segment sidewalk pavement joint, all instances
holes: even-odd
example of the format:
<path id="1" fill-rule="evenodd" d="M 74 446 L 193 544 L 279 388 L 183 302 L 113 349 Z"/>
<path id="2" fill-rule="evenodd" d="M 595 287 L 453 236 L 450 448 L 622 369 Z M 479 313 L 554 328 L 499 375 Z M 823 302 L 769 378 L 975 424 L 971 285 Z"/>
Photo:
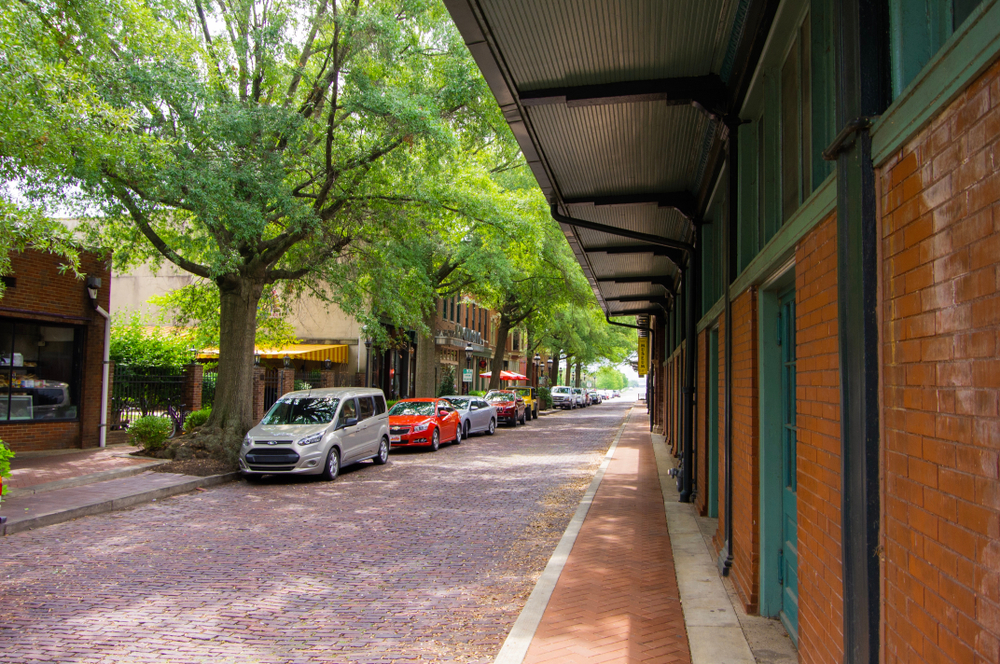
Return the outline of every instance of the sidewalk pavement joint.
<path id="1" fill-rule="evenodd" d="M 493 664 L 519 664 L 523 661 L 568 558 L 603 478 L 606 470 L 612 459 L 630 418 L 630 409 L 623 418 L 616 436 L 600 465 L 579 506 L 554 551 L 514 625 L 495 659 Z"/>
<path id="2" fill-rule="evenodd" d="M 667 496 L 677 496 L 675 482 L 668 472 L 673 466 L 672 459 L 661 436 L 652 436 L 652 440 L 673 554 L 676 573 L 690 648 L 692 664 L 754 664 L 755 660 L 734 608 L 693 514 L 694 505 L 682 503 Z"/>

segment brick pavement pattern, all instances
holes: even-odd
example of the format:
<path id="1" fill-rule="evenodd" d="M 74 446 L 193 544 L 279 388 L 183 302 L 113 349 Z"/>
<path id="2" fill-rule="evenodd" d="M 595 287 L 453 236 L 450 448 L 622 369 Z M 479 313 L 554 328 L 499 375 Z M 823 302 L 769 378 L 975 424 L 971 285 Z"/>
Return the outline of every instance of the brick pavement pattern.
<path id="1" fill-rule="evenodd" d="M 609 465 L 527 653 L 523 664 L 690 663 L 691 659 L 655 460 L 644 412 L 638 409 L 632 416 Z"/>
<path id="2" fill-rule="evenodd" d="M 46 483 L 69 479 L 85 475 L 127 468 L 148 463 L 150 459 L 131 457 L 127 455 L 138 448 L 128 445 L 98 448 L 44 456 L 15 456 L 11 463 L 11 476 L 3 482 L 11 488 L 21 489 Z"/>
<path id="3" fill-rule="evenodd" d="M 346 469 L 334 483 L 300 478 L 280 478 L 257 485 L 238 482 L 202 492 L 194 492 L 131 509 L 11 535 L 0 540 L 0 663 L 72 662 L 76 664 L 158 663 L 265 664 L 306 663 L 491 662 L 565 529 L 625 414 L 626 404 L 610 402 L 600 406 L 547 416 L 523 426 L 444 447 L 439 452 L 393 451 L 388 466 L 376 467 L 367 462 Z"/>

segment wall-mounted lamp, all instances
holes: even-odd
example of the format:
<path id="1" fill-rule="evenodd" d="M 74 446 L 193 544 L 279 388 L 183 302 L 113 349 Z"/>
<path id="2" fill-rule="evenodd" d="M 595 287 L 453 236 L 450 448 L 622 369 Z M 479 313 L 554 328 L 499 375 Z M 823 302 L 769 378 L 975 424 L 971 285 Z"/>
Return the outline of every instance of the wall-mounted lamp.
<path id="1" fill-rule="evenodd" d="M 254 365 L 256 366 L 260 366 L 261 358 L 261 357 L 260 353 L 255 351 L 254 356 Z"/>
<path id="2" fill-rule="evenodd" d="M 292 367 L 292 364 L 290 356 L 286 354 L 283 359 L 283 366 L 287 369 Z"/>
<path id="3" fill-rule="evenodd" d="M 88 294 L 91 300 L 96 300 L 98 296 L 98 292 L 102 284 L 101 278 L 91 276 L 87 278 L 86 286 Z"/>
<path id="4" fill-rule="evenodd" d="M 328 358 L 323 361 L 323 369 L 328 371 L 333 369 L 333 365 L 332 361 Z"/>

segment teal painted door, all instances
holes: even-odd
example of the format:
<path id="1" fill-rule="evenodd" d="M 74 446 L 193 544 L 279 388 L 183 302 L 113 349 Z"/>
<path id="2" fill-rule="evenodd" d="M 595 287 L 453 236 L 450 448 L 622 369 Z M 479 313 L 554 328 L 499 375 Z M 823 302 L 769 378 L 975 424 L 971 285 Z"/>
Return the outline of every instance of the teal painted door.
<path id="1" fill-rule="evenodd" d="M 795 331 L 795 294 L 793 290 L 783 294 L 779 301 L 778 340 L 781 356 L 782 436 L 782 513 L 781 524 L 782 546 L 779 561 L 779 580 L 782 586 L 782 596 L 780 617 L 791 637 L 797 641 L 798 596 L 797 591 L 797 525 L 796 440 L 796 354 Z"/>

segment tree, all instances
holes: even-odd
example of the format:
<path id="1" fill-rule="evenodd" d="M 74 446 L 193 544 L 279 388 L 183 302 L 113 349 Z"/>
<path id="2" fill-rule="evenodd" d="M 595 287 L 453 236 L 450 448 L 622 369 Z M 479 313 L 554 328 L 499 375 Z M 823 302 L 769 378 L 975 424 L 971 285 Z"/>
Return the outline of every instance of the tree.
<path id="1" fill-rule="evenodd" d="M 625 388 L 628 384 L 628 380 L 624 373 L 610 366 L 601 366 L 596 370 L 595 385 L 597 389 L 608 390 L 620 390 Z"/>
<path id="2" fill-rule="evenodd" d="M 45 40 L 32 54 L 54 69 L 63 64 L 96 99 L 83 113 L 97 138 L 81 135 L 79 123 L 51 130 L 72 152 L 70 179 L 105 215 L 94 227 L 96 236 L 114 240 L 118 267 L 139 261 L 166 260 L 215 285 L 219 294 L 219 382 L 210 426 L 218 427 L 233 441 L 252 425 L 252 396 L 243 388 L 251 379 L 256 312 L 264 291 L 274 284 L 338 271 L 348 248 L 370 244 L 395 223 L 401 191 L 407 198 L 425 200 L 412 173 L 436 173 L 438 155 L 454 142 L 454 126 L 475 126 L 478 101 L 491 98 L 442 5 L 428 0 L 336 0 L 206 3 L 201 0 L 140 4 L 122 0 L 107 7 L 91 2 L 57 5 L 40 0 L 22 0 L 12 20 L 26 23 Z M 63 173 L 62 164 L 42 161 L 37 170 Z M 103 123 L 89 113 L 97 109 L 116 122 Z"/>

